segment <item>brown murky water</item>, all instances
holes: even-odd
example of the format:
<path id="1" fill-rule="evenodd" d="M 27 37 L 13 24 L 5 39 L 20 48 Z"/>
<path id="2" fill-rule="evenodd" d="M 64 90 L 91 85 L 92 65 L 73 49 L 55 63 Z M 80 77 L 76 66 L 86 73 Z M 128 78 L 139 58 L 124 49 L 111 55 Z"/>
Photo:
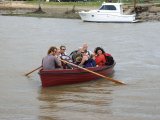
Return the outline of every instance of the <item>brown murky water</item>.
<path id="1" fill-rule="evenodd" d="M 160 73 L 159 75 L 160 67 L 160 42 L 159 38 L 160 24 L 159 22 L 151 22 L 131 24 L 99 23 L 84 23 L 80 20 L 59 19 L 45 18 L 17 17 L 0 16 L 0 95 L 0 119 L 3 120 L 83 120 L 81 119 L 90 120 L 160 120 Z M 66 45 L 68 53 L 82 45 L 83 42 L 88 42 L 90 50 L 92 50 L 97 46 L 102 46 L 105 50 L 113 55 L 117 63 L 115 67 L 115 72 L 113 78 L 124 81 L 128 85 L 122 86 L 112 84 L 103 79 L 99 80 L 80 84 L 46 88 L 42 88 L 40 80 L 37 72 L 34 73 L 28 78 L 23 75 L 41 64 L 42 57 L 46 55 L 48 48 L 53 45 L 58 46 L 62 44 Z"/>

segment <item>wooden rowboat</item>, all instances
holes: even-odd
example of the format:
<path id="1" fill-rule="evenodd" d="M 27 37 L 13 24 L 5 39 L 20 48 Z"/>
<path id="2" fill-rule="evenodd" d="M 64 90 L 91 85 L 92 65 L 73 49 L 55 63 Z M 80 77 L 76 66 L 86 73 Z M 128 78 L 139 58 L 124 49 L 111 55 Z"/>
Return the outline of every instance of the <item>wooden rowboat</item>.
<path id="1" fill-rule="evenodd" d="M 98 79 L 101 78 L 101 77 L 86 71 L 82 69 L 77 68 L 75 69 L 62 69 L 48 70 L 44 70 L 42 68 L 39 72 L 39 74 L 41 79 L 42 85 L 43 87 L 56 86 L 61 85 L 72 84 L 76 83 L 85 82 Z M 114 70 L 113 69 L 115 64 L 114 64 L 110 66 L 96 67 L 91 67 L 86 69 L 88 69 L 95 72 L 103 75 L 108 76 L 112 74 Z"/>

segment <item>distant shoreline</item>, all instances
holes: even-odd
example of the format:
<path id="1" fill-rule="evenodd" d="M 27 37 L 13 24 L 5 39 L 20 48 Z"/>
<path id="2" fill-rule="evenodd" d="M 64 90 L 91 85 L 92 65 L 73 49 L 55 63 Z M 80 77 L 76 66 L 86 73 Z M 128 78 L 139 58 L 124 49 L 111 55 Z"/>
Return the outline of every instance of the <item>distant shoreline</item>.
<path id="1" fill-rule="evenodd" d="M 37 11 L 39 6 L 37 5 L 39 4 L 30 4 L 23 2 L 17 2 L 17 1 L 15 2 L 3 4 L 0 4 L 0 13 L 1 15 L 16 16 L 25 16 L 40 17 L 44 17 L 59 18 L 63 18 L 76 19 L 80 19 L 80 16 L 78 15 L 78 11 L 84 10 L 97 9 L 98 7 L 79 6 L 67 5 L 62 6 L 58 5 L 45 5 L 41 4 L 42 12 Z"/>
<path id="2" fill-rule="evenodd" d="M 27 4 L 24 2 L 19 2 L 15 1 L 17 2 L 7 3 L 0 3 L 0 13 L 1 15 L 16 16 L 25 16 L 38 17 L 42 17 L 59 18 L 63 18 L 76 19 L 80 19 L 80 17 L 78 14 L 78 12 L 84 10 L 96 9 L 99 7 L 93 6 L 94 7 L 86 6 L 73 6 L 69 5 L 65 6 L 52 5 L 52 6 L 45 5 L 41 5 L 42 11 L 37 11 L 38 9 L 38 5 L 36 4 Z M 137 19 L 141 20 L 142 21 L 160 21 L 160 6 L 152 5 L 145 5 L 139 7 L 141 11 L 139 11 L 137 15 Z M 125 6 L 126 9 L 130 9 L 130 6 Z"/>

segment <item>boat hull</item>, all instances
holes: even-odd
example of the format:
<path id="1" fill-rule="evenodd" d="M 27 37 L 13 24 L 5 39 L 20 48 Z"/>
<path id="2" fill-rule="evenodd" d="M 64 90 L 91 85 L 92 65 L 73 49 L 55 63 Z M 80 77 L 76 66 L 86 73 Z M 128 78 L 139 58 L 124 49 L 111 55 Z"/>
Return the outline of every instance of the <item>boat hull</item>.
<path id="1" fill-rule="evenodd" d="M 84 11 L 80 12 L 79 13 L 79 14 L 82 20 L 86 22 L 130 22 L 128 23 L 136 22 L 135 17 L 136 15 L 135 14 L 129 15 L 117 14 L 113 14 L 102 12 L 104 13 L 96 11 L 91 11 L 87 12 Z"/>
<path id="2" fill-rule="evenodd" d="M 78 83 L 85 82 L 98 79 L 101 78 L 101 77 L 92 73 L 85 71 L 81 69 L 77 68 L 78 69 L 71 69 L 55 70 L 40 70 L 39 73 L 42 84 L 43 87 L 56 86 L 60 85 L 73 84 Z M 108 76 L 112 74 L 113 73 L 113 69 L 114 65 L 110 66 L 98 67 L 91 68 L 88 68 L 88 69 L 103 75 Z"/>

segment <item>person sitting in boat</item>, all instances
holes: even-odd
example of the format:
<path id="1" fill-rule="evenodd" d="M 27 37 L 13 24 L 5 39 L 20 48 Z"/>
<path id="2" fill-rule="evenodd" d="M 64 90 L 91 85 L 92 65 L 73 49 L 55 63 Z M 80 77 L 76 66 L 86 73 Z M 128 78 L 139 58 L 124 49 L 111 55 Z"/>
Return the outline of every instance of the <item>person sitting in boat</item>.
<path id="1" fill-rule="evenodd" d="M 72 58 L 73 62 L 77 61 L 76 60 L 77 53 L 78 54 L 82 53 L 81 52 L 81 51 L 85 51 L 86 49 L 87 53 L 87 56 L 88 54 L 90 58 L 92 54 L 93 56 L 93 52 L 89 50 L 88 49 L 88 44 L 86 43 L 84 43 L 83 46 L 78 48 L 78 50 L 76 50 L 72 52 L 71 51 L 70 58 Z"/>
<path id="2" fill-rule="evenodd" d="M 95 61 L 92 57 L 93 56 L 89 56 L 87 53 L 87 50 L 82 51 L 84 50 L 81 51 L 82 57 L 80 58 L 82 58 L 80 63 L 78 64 L 81 66 L 86 67 L 84 68 L 91 67 L 95 67 L 96 66 L 96 62 Z"/>
<path id="3" fill-rule="evenodd" d="M 60 48 L 60 55 L 59 55 L 61 59 L 66 61 L 72 63 L 72 59 L 67 55 L 65 51 L 66 51 L 66 46 L 61 45 Z M 72 69 L 72 66 L 66 63 L 62 62 L 62 65 L 64 69 Z"/>
<path id="4" fill-rule="evenodd" d="M 103 48 L 99 47 L 96 47 L 94 51 L 95 53 L 95 59 L 96 63 L 98 66 L 111 65 L 114 63 L 114 60 L 112 56 L 111 55 L 111 54 L 105 52 Z"/>
<path id="5" fill-rule="evenodd" d="M 67 55 L 66 52 L 66 46 L 62 45 L 60 47 L 60 56 L 65 55 L 63 56 Z"/>
<path id="6" fill-rule="evenodd" d="M 57 48 L 53 46 L 51 47 L 50 47 L 48 51 L 47 56 L 45 56 L 42 60 L 42 66 L 43 70 L 51 70 L 59 68 L 62 68 L 61 61 L 60 62 L 56 56 Z"/>
<path id="7" fill-rule="evenodd" d="M 86 55 L 87 54 L 90 58 L 93 54 L 93 52 L 89 50 L 88 49 L 88 44 L 86 43 L 84 43 L 82 47 L 82 51 L 87 51 Z"/>
<path id="8" fill-rule="evenodd" d="M 79 65 L 81 63 L 83 55 L 82 57 L 82 54 L 77 54 L 75 58 L 75 60 L 74 64 Z"/>

